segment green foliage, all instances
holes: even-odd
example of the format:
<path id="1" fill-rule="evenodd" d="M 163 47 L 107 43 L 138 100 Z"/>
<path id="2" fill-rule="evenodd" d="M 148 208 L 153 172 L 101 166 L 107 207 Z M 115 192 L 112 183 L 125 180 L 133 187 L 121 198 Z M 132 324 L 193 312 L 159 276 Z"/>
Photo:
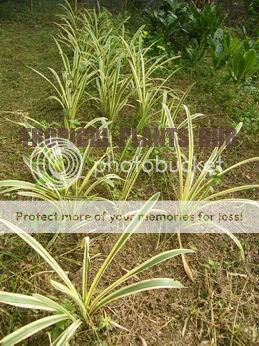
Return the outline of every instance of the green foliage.
<path id="1" fill-rule="evenodd" d="M 198 9 L 196 6 L 192 5 L 191 8 L 191 13 L 189 25 L 190 29 L 189 30 L 191 37 L 196 38 L 200 46 L 207 44 L 207 38 L 214 35 L 221 25 L 224 18 L 218 15 L 217 9 L 215 5 L 205 5 L 202 9 Z"/>
<path id="2" fill-rule="evenodd" d="M 234 50 L 230 58 L 228 65 L 232 77 L 234 81 L 239 82 L 243 81 L 254 75 L 258 70 L 258 64 L 256 52 L 254 49 L 248 49 L 247 51 L 243 43 Z"/>
<path id="3" fill-rule="evenodd" d="M 214 69 L 216 70 L 225 65 L 229 57 L 230 47 L 230 38 L 229 34 L 225 32 L 221 29 L 218 29 L 213 36 L 209 38 L 209 44 L 210 52 Z"/>
<path id="4" fill-rule="evenodd" d="M 158 10 L 150 11 L 148 13 L 148 19 L 150 23 L 150 32 L 153 41 L 157 40 L 158 44 L 155 47 L 165 47 L 168 52 L 176 52 L 181 51 L 182 56 L 188 60 L 191 65 L 195 65 L 204 55 L 207 47 L 209 37 L 213 36 L 220 26 L 223 20 L 223 18 L 218 15 L 216 6 L 212 5 L 207 5 L 201 9 L 197 8 L 194 4 L 190 4 L 180 1 L 166 0 Z M 148 38 L 150 42 L 150 36 Z"/>
<path id="5" fill-rule="evenodd" d="M 58 42 L 56 42 L 63 65 L 63 69 L 61 77 L 53 68 L 49 68 L 54 78 L 55 82 L 53 82 L 42 74 L 34 69 L 33 70 L 46 80 L 51 85 L 57 94 L 49 97 L 59 103 L 63 109 L 64 113 L 64 124 L 66 128 L 73 128 L 74 123 L 77 119 L 78 111 L 82 104 L 85 100 L 84 95 L 87 84 L 88 85 L 95 73 L 91 68 L 91 63 L 85 56 L 83 60 L 82 52 L 77 48 L 74 49 L 72 62 L 70 62 L 68 57 Z"/>
<path id="6" fill-rule="evenodd" d="M 216 31 L 220 28 L 223 18 L 218 15 L 216 6 L 212 5 L 205 5 L 202 9 L 198 9 L 193 3 L 190 7 L 190 18 L 187 26 L 187 30 L 189 38 L 186 49 L 186 56 L 189 60 L 192 66 L 194 65 L 203 58 L 206 52 L 209 42 L 209 38 L 214 35 Z"/>
<path id="7" fill-rule="evenodd" d="M 238 85 L 235 93 L 232 97 L 235 103 L 235 106 L 233 116 L 234 121 L 243 121 L 243 127 L 247 134 L 249 134 L 249 138 L 251 141 L 256 140 L 258 134 L 259 128 L 259 115 L 258 111 L 259 103 L 259 93 L 258 88 L 251 83 L 251 81 L 246 81 L 248 82 L 244 82 L 242 86 Z"/>
<path id="8" fill-rule="evenodd" d="M 248 107 L 244 114 L 237 114 L 237 117 L 241 119 L 242 120 L 244 125 L 244 129 L 250 134 L 258 135 L 259 129 L 259 120 L 258 109 L 259 105 L 258 103 L 250 107 Z"/>
<path id="9" fill-rule="evenodd" d="M 191 115 L 188 107 L 183 104 L 179 104 L 175 112 L 179 112 L 179 108 L 183 108 L 186 114 L 187 119 L 188 141 L 188 148 L 186 154 L 182 148 L 177 134 L 174 137 L 174 149 L 179 169 L 178 170 L 179 181 L 178 183 L 179 191 L 176 193 L 180 201 L 192 201 L 212 200 L 216 198 L 230 194 L 235 192 L 253 188 L 259 188 L 258 184 L 235 187 L 214 193 L 214 187 L 220 183 L 223 176 L 236 168 L 247 164 L 251 162 L 259 161 L 259 157 L 250 158 L 239 162 L 230 167 L 223 170 L 216 166 L 217 161 L 221 155 L 226 149 L 233 139 L 240 131 L 243 125 L 242 123 L 238 124 L 233 132 L 228 137 L 221 146 L 215 147 L 208 159 L 205 163 L 201 172 L 196 173 L 193 169 L 194 157 L 194 130 L 192 122 L 196 115 L 197 114 Z M 180 128 L 176 125 L 175 118 L 175 114 L 165 102 L 166 98 L 165 96 L 163 104 L 163 111 L 169 128 Z M 186 177 L 182 168 L 183 157 L 188 157 L 188 168 Z"/>
<path id="10" fill-rule="evenodd" d="M 248 19 L 249 19 L 248 23 L 248 27 L 250 34 L 251 32 L 254 36 L 258 36 L 259 34 L 259 29 L 258 25 L 259 17 L 259 0 L 244 0 L 244 4 L 246 8 L 248 15 Z"/>
<path id="11" fill-rule="evenodd" d="M 61 180 L 63 185 L 59 190 L 56 185 L 57 181 L 53 180 L 53 176 L 51 172 L 56 172 L 63 171 L 66 166 L 66 156 L 61 153 L 58 157 L 55 153 L 55 147 L 51 147 L 45 146 L 41 152 L 41 159 L 31 160 L 25 159 L 26 164 L 34 175 L 36 181 L 32 182 L 15 180 L 4 180 L 0 181 L 0 194 L 3 194 L 15 192 L 19 195 L 49 201 L 58 201 L 76 198 L 89 199 L 99 198 L 96 194 L 96 190 L 100 185 L 111 197 L 114 186 L 114 180 L 120 180 L 119 176 L 115 174 L 95 175 L 95 169 L 108 153 L 109 149 L 98 159 L 94 158 L 92 155 L 93 148 L 88 145 L 84 150 L 82 154 L 82 160 L 78 164 L 78 173 L 72 181 L 67 180 L 65 176 Z M 84 128 L 90 128 L 102 130 L 108 128 L 107 118 L 96 118 L 86 124 Z M 46 164 L 45 168 L 41 166 L 41 160 Z M 59 144 L 57 141 L 56 148 L 59 148 Z M 24 124 L 19 124 L 27 126 L 27 122 Z M 101 123 L 100 126 L 96 124 Z"/>
<path id="12" fill-rule="evenodd" d="M 190 6 L 182 1 L 165 0 L 161 6 L 158 10 L 150 11 L 146 11 L 147 19 L 150 23 L 150 31 L 152 36 L 156 39 L 160 39 L 163 45 L 164 43 L 169 51 L 171 49 L 177 51 L 183 48 L 183 44 L 185 43 L 188 33 L 186 27 L 190 17 Z"/>
<path id="13" fill-rule="evenodd" d="M 210 45 L 210 51 L 214 68 L 216 70 L 223 66 L 227 65 L 229 70 L 230 74 L 234 81 L 239 83 L 246 80 L 254 75 L 258 72 L 258 59 L 256 50 L 258 50 L 258 42 L 253 40 L 248 39 L 245 34 L 244 40 L 227 32 L 222 31 L 224 30 L 219 29 L 209 41 Z"/>
<path id="14" fill-rule="evenodd" d="M 75 127 L 75 123 L 78 119 L 78 113 L 83 103 L 88 103 L 94 100 L 102 115 L 112 121 L 112 127 L 116 122 L 118 117 L 126 106 L 136 108 L 137 112 L 138 130 L 147 125 L 162 97 L 161 91 L 172 74 L 166 78 L 155 78 L 155 74 L 162 70 L 172 59 L 167 59 L 165 54 L 154 59 L 150 57 L 152 47 L 144 47 L 143 40 L 145 34 L 143 26 L 136 31 L 132 38 L 126 35 L 124 25 L 125 20 L 116 22 L 108 11 L 85 10 L 75 13 L 68 2 L 59 24 L 60 32 L 56 42 L 62 61 L 62 70 L 61 74 L 50 68 L 55 80 L 54 82 L 49 78 L 38 72 L 51 85 L 55 92 L 50 98 L 58 102 L 64 110 L 64 123 L 67 128 Z M 64 52 L 68 47 L 70 54 Z"/>
<path id="15" fill-rule="evenodd" d="M 185 57 L 187 58 L 189 63 L 193 66 L 203 58 L 205 53 L 206 49 L 204 44 L 200 45 L 198 41 L 196 40 L 192 40 L 189 45 L 186 49 Z"/>

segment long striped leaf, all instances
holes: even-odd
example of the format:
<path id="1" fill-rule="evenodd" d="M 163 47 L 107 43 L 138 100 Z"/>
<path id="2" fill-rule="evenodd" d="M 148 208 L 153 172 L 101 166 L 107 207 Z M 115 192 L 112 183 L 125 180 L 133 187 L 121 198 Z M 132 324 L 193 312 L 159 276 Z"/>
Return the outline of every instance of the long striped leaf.
<path id="1" fill-rule="evenodd" d="M 208 223 L 211 224 L 217 229 L 217 228 L 221 230 L 223 232 L 227 234 L 234 242 L 237 246 L 239 248 L 242 259 L 244 260 L 245 258 L 244 250 L 242 245 L 238 238 L 231 232 L 229 230 L 224 227 L 219 225 L 212 222 Z"/>
<path id="2" fill-rule="evenodd" d="M 24 308 L 41 310 L 50 311 L 55 311 L 55 308 L 49 306 L 37 299 L 37 297 L 30 296 L 21 294 L 12 293 L 8 292 L 0 291 L 0 303 L 2 303 L 18 307 Z"/>
<path id="3" fill-rule="evenodd" d="M 56 261 L 45 249 L 39 242 L 30 235 L 18 227 L 8 221 L 1 219 L 0 218 L 0 222 L 4 224 L 20 237 L 39 254 L 50 266 L 58 275 L 67 286 L 70 290 L 76 293 L 76 290 L 72 283 L 66 274 Z"/>
<path id="4" fill-rule="evenodd" d="M 88 276 L 90 260 L 89 251 L 90 238 L 89 237 L 85 237 L 84 240 L 84 253 L 83 266 L 83 270 L 82 289 L 82 296 L 84 302 L 87 294 L 88 282 Z"/>
<path id="5" fill-rule="evenodd" d="M 49 298 L 42 295 L 36 294 L 34 294 L 33 297 L 34 297 L 40 302 L 46 306 L 47 306 L 55 311 L 56 311 L 61 314 L 65 314 L 69 316 L 73 322 L 75 319 L 75 317 L 65 308 L 64 307 L 53 300 Z"/>
<path id="6" fill-rule="evenodd" d="M 68 319 L 68 316 L 64 314 L 60 315 L 56 315 L 43 318 L 33 322 L 21 328 L 10 334 L 4 338 L 0 341 L 0 345 L 5 346 L 12 346 L 26 339 L 31 336 L 48 327 L 59 322 L 64 321 Z"/>
<path id="7" fill-rule="evenodd" d="M 74 300 L 79 307 L 83 317 L 87 320 L 89 319 L 89 316 L 87 311 L 80 296 L 78 294 L 74 294 L 74 292 L 72 291 L 66 286 L 54 280 L 50 280 L 51 285 L 57 290 L 58 290 L 69 297 Z"/>
<path id="8" fill-rule="evenodd" d="M 130 237 L 137 229 L 141 224 L 146 216 L 154 206 L 158 200 L 160 195 L 161 194 L 157 193 L 150 198 L 134 217 L 133 219 L 122 234 L 114 246 L 104 262 L 101 267 L 97 273 L 89 290 L 86 298 L 86 302 L 88 304 L 94 290 L 98 284 L 103 274 L 107 269 L 110 264 L 116 255 L 121 249 L 125 244 Z"/>
<path id="9" fill-rule="evenodd" d="M 184 286 L 178 281 L 176 281 L 172 279 L 166 278 L 158 278 L 154 279 L 150 279 L 139 282 L 120 289 L 112 293 L 100 301 L 95 307 L 92 311 L 93 312 L 106 305 L 118 299 L 120 299 L 128 296 L 146 291 L 155 289 L 170 288 L 183 288 Z"/>
<path id="10" fill-rule="evenodd" d="M 251 189 L 259 188 L 259 184 L 256 184 L 252 185 L 246 185 L 230 188 L 219 192 L 211 195 L 204 200 L 209 200 L 226 195 L 227 194 L 233 193 L 246 190 Z"/>
<path id="11" fill-rule="evenodd" d="M 60 337 L 59 337 L 57 342 L 54 342 L 54 346 L 64 346 L 69 344 L 69 340 L 75 335 L 75 333 L 82 323 L 82 322 L 83 321 L 77 320 L 71 324 L 61 335 Z"/>
<path id="12" fill-rule="evenodd" d="M 93 306 L 98 303 L 98 301 L 104 297 L 114 289 L 127 280 L 135 275 L 137 275 L 142 272 L 151 268 L 154 266 L 159 264 L 176 256 L 181 255 L 188 253 L 192 253 L 193 251 L 192 250 L 184 249 L 177 249 L 173 250 L 170 250 L 159 254 L 149 259 L 143 263 L 133 269 L 129 271 L 99 294 L 93 302 Z"/>

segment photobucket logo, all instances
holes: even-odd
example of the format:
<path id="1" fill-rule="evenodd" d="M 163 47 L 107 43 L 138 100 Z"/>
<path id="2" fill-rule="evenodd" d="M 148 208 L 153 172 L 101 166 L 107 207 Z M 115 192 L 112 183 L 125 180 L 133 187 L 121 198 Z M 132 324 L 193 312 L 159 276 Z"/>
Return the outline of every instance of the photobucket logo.
<path id="1" fill-rule="evenodd" d="M 188 160 L 182 160 L 181 167 L 179 162 L 171 160 L 162 160 L 157 156 L 153 159 L 148 159 L 143 161 L 143 163 L 141 159 L 135 159 L 131 161 L 127 160 L 122 161 L 118 161 L 114 160 L 109 156 L 104 160 L 100 161 L 95 168 L 95 176 L 98 176 L 99 174 L 114 173 L 128 173 L 134 169 L 138 172 L 141 171 L 145 173 L 151 174 L 152 172 L 159 173 L 178 173 L 180 166 L 185 174 L 189 172 L 189 164 Z M 200 161 L 195 157 L 194 157 L 191 171 L 197 172 L 201 172 L 205 166 L 211 169 L 218 167 L 222 167 L 223 163 L 220 157 L 215 162 L 205 161 Z"/>
<path id="2" fill-rule="evenodd" d="M 57 137 L 47 139 L 39 144 L 32 153 L 29 160 L 29 166 L 35 179 L 41 186 L 54 190 L 61 190 L 69 186 L 80 177 L 82 168 L 82 157 L 78 148 L 71 142 L 66 139 Z"/>

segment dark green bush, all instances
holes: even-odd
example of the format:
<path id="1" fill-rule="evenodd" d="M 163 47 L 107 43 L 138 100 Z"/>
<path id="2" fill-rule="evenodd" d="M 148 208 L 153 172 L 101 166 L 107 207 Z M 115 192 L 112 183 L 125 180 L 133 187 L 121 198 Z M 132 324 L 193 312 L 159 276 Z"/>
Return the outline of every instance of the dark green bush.
<path id="1" fill-rule="evenodd" d="M 202 58 L 208 45 L 209 37 L 212 37 L 219 28 L 223 20 L 223 18 L 218 15 L 216 6 L 212 5 L 206 5 L 201 9 L 197 8 L 194 4 L 190 4 L 179 0 L 165 0 L 159 9 L 147 11 L 147 17 L 150 31 L 149 40 L 158 42 L 157 47 L 164 47 L 165 50 L 175 53 L 181 52 L 182 56 L 186 59 L 193 65 Z"/>
<path id="2" fill-rule="evenodd" d="M 252 40 L 247 37 L 242 39 L 236 36 L 231 35 L 229 32 L 223 32 L 223 30 L 218 30 L 210 40 L 210 51 L 213 64 L 215 70 L 225 65 L 227 65 L 231 76 L 235 82 L 239 82 L 244 81 L 256 74 L 258 71 L 258 63 L 257 52 L 259 47 L 258 41 Z"/>

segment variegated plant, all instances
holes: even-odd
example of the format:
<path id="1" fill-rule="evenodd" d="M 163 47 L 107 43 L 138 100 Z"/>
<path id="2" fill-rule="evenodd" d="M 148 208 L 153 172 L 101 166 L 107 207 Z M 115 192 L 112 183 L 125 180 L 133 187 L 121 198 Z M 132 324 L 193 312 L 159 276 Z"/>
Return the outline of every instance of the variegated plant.
<path id="1" fill-rule="evenodd" d="M 149 121 L 155 114 L 159 112 L 157 108 L 161 103 L 163 95 L 163 91 L 165 90 L 167 81 L 171 78 L 170 77 L 178 70 L 176 69 L 165 78 L 156 78 L 155 76 L 166 64 L 179 57 L 166 58 L 166 56 L 162 55 L 158 57 L 150 57 L 149 54 L 151 47 L 145 48 L 143 44 L 143 26 L 134 35 L 130 42 L 128 42 L 122 37 L 127 56 L 127 60 L 131 70 L 132 78 L 132 88 L 138 104 L 137 129 L 139 131 L 146 127 Z"/>
<path id="2" fill-rule="evenodd" d="M 31 170 L 36 181 L 32 182 L 19 180 L 4 180 L 0 181 L 0 194 L 6 194 L 15 192 L 19 195 L 31 198 L 35 198 L 46 201 L 58 201 L 75 198 L 88 199 L 92 199 L 97 198 L 95 189 L 102 185 L 110 198 L 112 195 L 111 189 L 114 188 L 114 181 L 122 179 L 117 174 L 109 173 L 97 176 L 96 174 L 96 168 L 108 154 L 110 148 L 98 159 L 93 163 L 89 163 L 93 147 L 90 142 L 84 150 L 76 168 L 78 169 L 76 179 L 66 181 L 65 175 L 62 184 L 62 188 L 58 188 L 52 178 L 53 172 L 57 172 L 59 168 L 63 169 L 66 165 L 66 156 L 62 154 L 62 147 L 59 151 L 59 141 L 54 147 L 47 146 L 44 142 L 39 144 L 41 151 L 41 157 L 38 157 L 34 160 L 25 159 L 26 164 Z M 109 132 L 108 127 L 109 123 L 104 117 L 96 118 L 85 125 L 84 129 L 92 128 L 101 131 L 105 130 Z M 35 123 L 28 120 L 24 123 L 18 123 L 22 126 L 28 126 L 28 122 L 33 128 Z M 40 169 L 41 161 L 45 161 L 47 169 Z M 58 150 L 60 155 L 55 155 Z M 38 122 L 37 126 L 42 125 Z"/>
<path id="3" fill-rule="evenodd" d="M 48 68 L 54 77 L 54 81 L 35 69 L 32 69 L 49 83 L 55 91 L 55 95 L 52 95 L 48 98 L 58 102 L 61 106 L 64 112 L 64 124 L 67 129 L 74 128 L 78 120 L 78 112 L 81 106 L 86 100 L 86 87 L 91 81 L 95 73 L 91 65 L 91 58 L 87 59 L 85 55 L 81 51 L 79 47 L 75 47 L 73 51 L 73 58 L 71 62 L 66 54 L 57 40 L 55 40 L 63 65 L 63 69 L 60 76 L 53 68 Z"/>
<path id="4" fill-rule="evenodd" d="M 221 146 L 215 147 L 205 164 L 200 172 L 194 169 L 195 156 L 194 145 L 194 130 L 192 120 L 196 118 L 200 114 L 191 115 L 187 106 L 183 104 L 184 98 L 174 107 L 169 107 L 164 101 L 163 105 L 163 116 L 161 117 L 166 123 L 169 128 L 177 129 L 181 128 L 187 124 L 188 138 L 188 147 L 187 152 L 181 145 L 180 139 L 177 131 L 174 135 L 174 147 L 171 148 L 176 158 L 178 170 L 178 178 L 177 183 L 174 182 L 175 191 L 177 200 L 186 206 L 191 202 L 212 201 L 216 199 L 221 198 L 234 193 L 250 189 L 259 188 L 259 184 L 244 185 L 240 186 L 235 186 L 231 188 L 220 190 L 220 183 L 223 176 L 238 167 L 254 162 L 259 161 L 259 157 L 248 158 L 229 167 L 223 169 L 216 164 L 221 155 L 234 138 L 240 131 L 242 127 L 242 123 L 240 123 L 224 142 Z M 186 120 L 179 126 L 176 125 L 176 121 L 177 115 L 182 108 L 186 115 Z M 235 235 L 225 230 L 225 231 L 237 245 L 241 251 L 243 257 L 243 250 L 241 244 Z M 194 279 L 192 273 L 185 259 L 184 255 L 182 255 L 184 265 L 186 272 L 190 279 Z M 188 166 L 186 172 L 183 169 L 183 162 L 188 161 Z M 178 233 L 179 243 L 182 248 L 180 233 Z M 163 100 L 166 101 L 166 95 Z"/>
<path id="5" fill-rule="evenodd" d="M 106 288 L 97 290 L 98 285 L 116 256 L 122 249 L 131 236 L 139 227 L 147 215 L 152 209 L 159 198 L 159 194 L 154 194 L 136 214 L 132 220 L 113 247 L 93 279 L 92 283 L 89 282 L 90 256 L 90 240 L 88 236 L 84 240 L 84 251 L 82 281 L 82 292 L 78 292 L 66 273 L 52 256 L 45 249 L 37 240 L 16 226 L 5 220 L 0 220 L 9 229 L 20 237 L 37 252 L 59 277 L 60 282 L 50 280 L 51 285 L 60 293 L 72 301 L 74 307 L 73 312 L 64 307 L 59 297 L 54 299 L 38 294 L 30 296 L 22 294 L 12 293 L 0 291 L 0 303 L 12 305 L 17 307 L 43 311 L 53 313 L 50 316 L 44 317 L 17 330 L 5 337 L 0 341 L 0 345 L 7 346 L 14 345 L 37 333 L 62 321 L 66 322 L 67 326 L 65 330 L 53 341 L 53 345 L 58 346 L 67 345 L 71 339 L 81 327 L 92 326 L 92 316 L 98 313 L 109 304 L 111 304 L 116 300 L 135 294 L 153 289 L 172 288 L 183 288 L 181 283 L 170 278 L 155 278 L 137 282 L 121 287 L 127 280 L 136 278 L 137 275 L 169 259 L 193 251 L 184 249 L 170 250 L 159 254 L 130 270 Z"/>

